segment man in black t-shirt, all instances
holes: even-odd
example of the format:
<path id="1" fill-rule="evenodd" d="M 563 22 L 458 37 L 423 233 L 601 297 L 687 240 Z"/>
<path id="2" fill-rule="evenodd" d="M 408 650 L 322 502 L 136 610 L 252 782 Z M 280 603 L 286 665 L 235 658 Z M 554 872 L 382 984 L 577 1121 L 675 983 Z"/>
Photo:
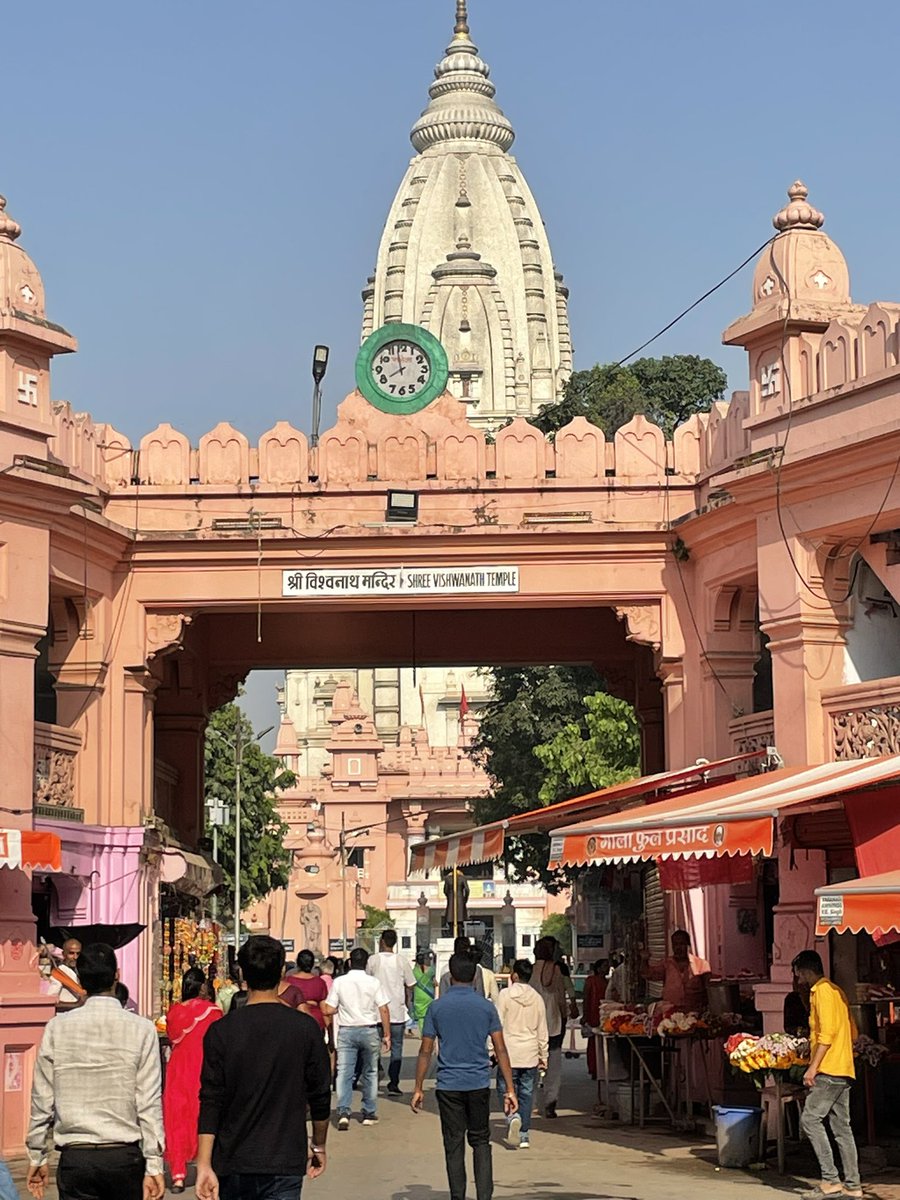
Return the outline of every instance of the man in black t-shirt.
<path id="1" fill-rule="evenodd" d="M 299 1200 L 304 1177 L 315 1178 L 325 1172 L 325 1148 L 331 1107 L 331 1078 L 329 1058 L 319 1025 L 310 1017 L 283 1004 L 277 995 L 285 960 L 283 944 L 267 936 L 255 936 L 241 948 L 238 959 L 250 993 L 245 1007 L 210 1026 L 204 1041 L 204 1059 L 201 1073 L 197 1200 L 251 1200 L 262 1195 L 268 1200 Z M 312 1145 L 308 1146 L 306 1122 L 307 1105 L 313 1122 Z"/>

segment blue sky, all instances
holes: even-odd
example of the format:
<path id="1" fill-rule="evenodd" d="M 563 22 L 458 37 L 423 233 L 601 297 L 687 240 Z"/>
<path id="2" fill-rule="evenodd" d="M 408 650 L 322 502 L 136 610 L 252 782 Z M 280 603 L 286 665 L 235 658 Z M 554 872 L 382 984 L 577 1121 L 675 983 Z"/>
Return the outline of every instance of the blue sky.
<path id="1" fill-rule="evenodd" d="M 195 439 L 223 416 L 254 438 L 281 417 L 308 428 L 311 348 L 319 340 L 333 346 L 324 414 L 350 389 L 360 318 L 359 291 L 372 264 L 382 224 L 411 152 L 407 136 L 453 24 L 453 0 L 270 0 L 252 7 L 229 0 L 141 5 L 90 0 L 67 6 L 20 5 L 6 24 L 8 39 L 34 53 L 9 75 L 0 153 L 0 187 L 46 280 L 50 315 L 80 337 L 81 353 L 57 363 L 54 394 L 137 437 L 167 418 Z M 802 176 L 849 260 L 855 299 L 895 298 L 900 260 L 892 208 L 900 166 L 894 152 L 896 13 L 887 3 L 871 3 L 859 19 L 843 4 L 822 0 L 814 8 L 766 1 L 740 5 L 716 2 L 616 4 L 592 0 L 470 0 L 471 32 L 493 70 L 500 103 L 517 129 L 516 153 L 542 208 L 557 262 L 569 282 L 577 366 L 621 357 L 749 254 L 772 231 L 769 222 L 794 177 Z M 744 359 L 719 345 L 721 328 L 749 306 L 746 272 L 654 347 L 657 352 L 698 351 L 722 361 L 734 386 L 743 386 Z"/>
<path id="2" fill-rule="evenodd" d="M 352 383 L 363 283 L 373 264 L 382 224 L 411 153 L 407 132 L 426 102 L 432 70 L 452 32 L 454 0 L 268 0 L 253 7 L 230 0 L 142 5 L 87 0 L 80 5 L 19 5 L 4 25 L 8 43 L 29 50 L 8 73 L 0 152 L 0 188 L 46 283 L 49 316 L 76 333 L 82 349 L 54 366 L 54 395 L 137 438 L 166 419 L 195 440 L 220 419 L 229 419 L 253 439 L 280 418 L 309 429 L 311 347 L 324 340 L 334 352 L 325 388 L 325 427 Z M 900 290 L 900 247 L 893 213 L 900 163 L 895 153 L 897 25 L 894 6 L 874 1 L 857 17 L 845 3 L 821 0 L 813 7 L 761 0 L 752 3 L 574 0 L 470 0 L 471 33 L 493 71 L 498 101 L 517 129 L 516 155 L 543 211 L 556 261 L 569 283 L 577 367 L 622 357 L 740 262 L 771 233 L 770 220 L 795 177 L 803 178 L 849 262 L 854 300 L 896 299 Z M 648 352 L 707 354 L 722 363 L 734 388 L 745 384 L 744 355 L 718 344 L 723 327 L 749 307 L 749 268 Z"/>

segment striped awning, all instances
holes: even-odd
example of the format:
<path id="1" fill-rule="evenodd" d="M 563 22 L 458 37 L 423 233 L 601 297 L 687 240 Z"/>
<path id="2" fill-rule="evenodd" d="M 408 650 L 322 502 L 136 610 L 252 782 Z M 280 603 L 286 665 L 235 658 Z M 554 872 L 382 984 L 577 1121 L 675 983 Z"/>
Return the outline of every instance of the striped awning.
<path id="1" fill-rule="evenodd" d="M 410 874 L 417 874 L 502 858 L 506 835 L 524 835 L 550 831 L 568 819 L 584 819 L 618 810 L 631 804 L 644 803 L 688 788 L 692 791 L 734 778 L 739 771 L 745 770 L 765 752 L 758 751 L 713 762 L 698 762 L 687 768 L 642 777 L 554 804 L 514 815 L 504 821 L 491 823 L 466 831 L 450 834 L 415 845 L 411 850 Z"/>
<path id="2" fill-rule="evenodd" d="M 900 933 L 900 869 L 816 889 L 817 909 L 817 935 L 824 937 L 829 931 L 858 933 L 863 930 L 875 935 L 892 931 Z"/>
<path id="3" fill-rule="evenodd" d="M 61 868 L 62 848 L 59 836 L 51 832 L 5 828 L 0 830 L 0 867 L 34 869 L 59 872 Z"/>
<path id="4" fill-rule="evenodd" d="M 844 793 L 861 791 L 900 779 L 900 755 L 882 758 L 830 763 L 814 767 L 785 768 L 670 799 L 627 814 L 614 813 L 601 818 L 553 829 L 549 866 L 747 854 L 773 854 L 776 819 L 789 810 Z"/>

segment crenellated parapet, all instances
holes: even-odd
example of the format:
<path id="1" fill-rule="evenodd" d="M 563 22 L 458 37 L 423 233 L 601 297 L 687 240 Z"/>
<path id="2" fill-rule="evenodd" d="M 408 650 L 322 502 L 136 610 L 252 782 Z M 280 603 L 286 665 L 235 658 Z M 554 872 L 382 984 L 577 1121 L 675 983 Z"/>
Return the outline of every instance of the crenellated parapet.
<path id="1" fill-rule="evenodd" d="M 579 486 L 611 488 L 660 485 L 675 475 L 682 482 L 691 482 L 708 455 L 705 418 L 694 418 L 668 442 L 660 428 L 639 414 L 609 438 L 583 417 L 577 417 L 550 438 L 523 418 L 516 418 L 491 440 L 467 421 L 465 406 L 448 394 L 414 418 L 378 413 L 356 392 L 341 404 L 336 424 L 321 435 L 318 447 L 310 448 L 306 434 L 281 420 L 252 446 L 244 434 L 225 421 L 218 424 L 193 446 L 185 435 L 164 422 L 133 445 L 110 425 L 94 423 L 88 415 L 75 413 L 69 404 L 56 404 L 51 453 L 72 471 L 113 494 L 129 489 L 209 493 L 219 488 L 226 491 L 311 493 L 375 483 L 419 487 L 513 485 L 530 488 L 552 486 L 554 480 Z"/>

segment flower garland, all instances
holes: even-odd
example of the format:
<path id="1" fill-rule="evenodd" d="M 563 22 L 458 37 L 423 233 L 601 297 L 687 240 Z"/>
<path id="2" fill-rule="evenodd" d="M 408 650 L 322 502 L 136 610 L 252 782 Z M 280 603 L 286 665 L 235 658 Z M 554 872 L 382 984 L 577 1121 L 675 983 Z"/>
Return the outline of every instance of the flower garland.
<path id="1" fill-rule="evenodd" d="M 782 1033 L 772 1033 L 758 1037 L 744 1033 L 738 1033 L 729 1038 L 724 1045 L 724 1050 L 732 1066 L 736 1069 L 751 1076 L 758 1089 L 762 1089 L 769 1074 L 799 1082 L 809 1063 L 810 1055 L 809 1040 Z"/>

